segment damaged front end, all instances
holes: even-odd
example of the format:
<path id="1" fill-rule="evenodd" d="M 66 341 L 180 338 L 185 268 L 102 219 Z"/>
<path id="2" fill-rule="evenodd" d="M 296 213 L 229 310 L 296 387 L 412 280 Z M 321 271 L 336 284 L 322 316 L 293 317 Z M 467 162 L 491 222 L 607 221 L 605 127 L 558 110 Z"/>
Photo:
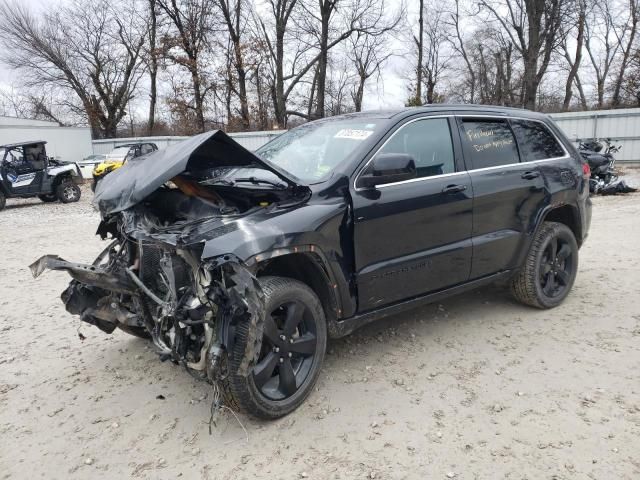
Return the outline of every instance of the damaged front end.
<path id="1" fill-rule="evenodd" d="M 229 374 L 248 376 L 250 363 L 256 360 L 259 353 L 264 313 L 264 296 L 258 280 L 240 259 L 229 253 L 202 258 L 204 244 L 233 230 L 236 221 L 259 211 L 298 201 L 307 195 L 307 191 L 238 145 L 221 132 L 212 132 L 194 137 L 178 145 L 129 162 L 105 178 L 97 187 L 95 201 L 103 217 L 97 233 L 113 240 L 91 265 L 73 263 L 52 255 L 43 256 L 29 267 L 36 278 L 46 269 L 67 271 L 73 279 L 61 296 L 68 311 L 109 334 L 117 328 L 137 336 L 151 338 L 162 360 L 172 360 L 199 378 L 215 382 Z M 258 173 L 269 180 L 258 181 L 252 176 L 239 189 L 237 184 L 247 176 L 247 172 Z M 241 325 L 243 333 L 240 346 L 235 333 Z M 234 365 L 235 372 L 228 372 L 229 365 Z"/>
<path id="2" fill-rule="evenodd" d="M 260 326 L 264 308 L 264 298 L 258 280 L 238 260 L 227 255 L 201 262 L 190 250 L 172 250 L 124 239 L 115 239 L 92 265 L 72 263 L 55 256 L 43 256 L 29 267 L 36 278 L 46 269 L 67 271 L 73 279 L 61 296 L 68 311 L 109 334 L 117 328 L 137 336 L 151 338 L 162 360 L 171 359 L 202 379 L 219 380 L 228 361 L 221 362 L 221 356 L 234 351 L 234 331 L 240 323 L 248 324 L 256 339 L 261 338 Z M 247 341 L 237 374 L 246 375 L 249 364 L 258 355 L 259 341 Z"/>

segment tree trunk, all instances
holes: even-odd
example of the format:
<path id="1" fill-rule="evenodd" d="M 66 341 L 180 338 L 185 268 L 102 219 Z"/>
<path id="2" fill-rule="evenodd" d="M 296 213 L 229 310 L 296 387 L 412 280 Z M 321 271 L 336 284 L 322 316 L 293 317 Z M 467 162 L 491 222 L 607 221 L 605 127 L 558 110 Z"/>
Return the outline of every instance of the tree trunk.
<path id="1" fill-rule="evenodd" d="M 575 83 L 579 93 L 579 95 L 581 106 L 583 110 L 589 110 L 586 98 L 579 75 L 575 75 Z"/>
<path id="2" fill-rule="evenodd" d="M 366 77 L 360 74 L 358 86 L 354 98 L 354 106 L 356 112 L 361 112 L 362 108 L 363 99 L 364 93 L 364 88 L 366 80 Z"/>
<path id="3" fill-rule="evenodd" d="M 158 65 L 156 47 L 157 18 L 156 13 L 156 0 L 149 0 L 150 14 L 151 20 L 149 40 L 149 54 L 150 96 L 147 130 L 147 135 L 153 135 L 155 124 L 155 114 L 157 98 L 157 75 Z"/>
<path id="4" fill-rule="evenodd" d="M 604 105 L 604 82 L 605 82 L 604 78 L 597 80 L 597 104 L 598 108 L 602 108 Z"/>
<path id="5" fill-rule="evenodd" d="M 570 62 L 570 70 L 566 82 L 565 91 L 565 95 L 563 103 L 563 110 L 568 110 L 572 96 L 572 87 L 576 78 L 581 62 L 584 39 L 584 34 L 586 14 L 584 0 L 579 0 L 580 10 L 578 18 L 575 58 L 572 64 Z M 568 61 L 570 60 L 568 52 L 566 56 Z"/>
<path id="6" fill-rule="evenodd" d="M 423 62 L 424 33 L 424 0 L 419 0 L 419 35 L 416 42 L 417 44 L 418 54 L 416 76 L 416 91 L 414 103 L 416 105 L 422 105 L 422 84 Z"/>
<path id="7" fill-rule="evenodd" d="M 523 107 L 530 110 L 535 110 L 536 106 L 538 84 L 537 79 L 537 70 L 538 60 L 536 55 L 531 55 L 525 59 L 525 68 L 523 78 L 523 84 L 524 88 L 523 97 Z"/>
<path id="8" fill-rule="evenodd" d="M 278 19 L 276 25 L 275 69 L 274 104 L 274 115 L 278 128 L 286 128 L 287 121 L 286 112 L 286 104 L 284 82 L 284 41 L 285 27 Z"/>
<path id="9" fill-rule="evenodd" d="M 316 67 L 314 74 L 310 90 L 307 109 L 307 114 L 310 119 L 313 115 L 313 110 L 314 100 L 316 93 L 316 88 L 318 76 L 318 70 Z"/>
<path id="10" fill-rule="evenodd" d="M 205 123 L 203 107 L 203 100 L 201 92 L 202 88 L 201 81 L 198 70 L 195 67 L 191 69 L 192 82 L 194 91 L 195 109 L 197 125 L 199 132 L 205 132 Z"/>
<path id="11" fill-rule="evenodd" d="M 234 66 L 236 71 L 238 87 L 236 91 L 240 102 L 241 128 L 246 131 L 250 130 L 250 116 L 247 96 L 246 79 L 247 75 L 242 51 L 242 34 L 241 30 L 242 10 L 242 0 L 236 0 L 232 16 L 232 10 L 231 3 L 225 0 L 218 0 L 217 4 L 225 20 L 230 40 L 233 46 L 234 62 Z"/>
<path id="12" fill-rule="evenodd" d="M 316 109 L 314 118 L 323 118 L 325 115 L 325 96 L 328 55 L 329 22 L 334 6 L 333 0 L 320 0 L 321 18 L 321 30 L 319 46 L 320 50 L 319 60 L 318 58 L 316 93 Z"/>

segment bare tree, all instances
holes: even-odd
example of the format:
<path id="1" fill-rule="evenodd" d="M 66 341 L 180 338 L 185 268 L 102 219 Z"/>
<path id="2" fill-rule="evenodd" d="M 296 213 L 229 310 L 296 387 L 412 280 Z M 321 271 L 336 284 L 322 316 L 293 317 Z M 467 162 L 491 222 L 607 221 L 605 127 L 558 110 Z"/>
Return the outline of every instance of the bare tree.
<path id="1" fill-rule="evenodd" d="M 568 110 L 573 96 L 573 89 L 574 83 L 578 88 L 580 97 L 583 108 L 586 108 L 586 101 L 578 73 L 580 68 L 584 44 L 584 37 L 587 9 L 587 0 L 571 0 L 570 5 L 570 11 L 574 12 L 570 15 L 571 21 L 564 23 L 562 27 L 564 31 L 562 38 L 562 50 L 569 69 L 565 83 L 565 93 L 563 103 L 563 110 Z M 572 57 L 568 43 L 568 39 L 572 37 L 571 32 L 576 31 L 574 53 Z"/>
<path id="2" fill-rule="evenodd" d="M 207 84 L 203 70 L 203 58 L 210 30 L 210 23 L 214 5 L 212 0 L 156 0 L 158 6 L 168 18 L 175 29 L 175 33 L 165 35 L 163 39 L 163 55 L 176 64 L 185 68 L 190 75 L 193 93 L 193 105 L 185 105 L 185 108 L 193 109 L 196 117 L 197 127 L 200 132 L 205 131 L 205 121 L 204 110 L 205 98 L 213 86 Z"/>
<path id="3" fill-rule="evenodd" d="M 476 97 L 476 73 L 472 65 L 469 53 L 465 45 L 466 41 L 462 34 L 460 4 L 460 0 L 454 0 L 454 9 L 449 14 L 449 19 L 448 24 L 455 35 L 447 37 L 451 43 L 456 53 L 461 57 L 464 62 L 468 76 L 469 96 L 469 102 L 474 104 Z"/>
<path id="4" fill-rule="evenodd" d="M 627 70 L 627 74 L 623 83 L 622 89 L 624 93 L 629 100 L 629 104 L 640 108 L 640 46 L 636 46 L 630 59 L 629 66 Z"/>
<path id="5" fill-rule="evenodd" d="M 301 2 L 305 14 L 301 17 L 300 22 L 302 29 L 310 38 L 309 47 L 317 49 L 317 54 L 307 58 L 306 65 L 301 68 L 300 72 L 308 72 L 312 67 L 316 69 L 314 73 L 314 88 L 315 98 L 309 98 L 309 104 L 315 103 L 315 110 L 312 114 L 312 118 L 321 118 L 325 116 L 325 95 L 330 51 L 356 33 L 378 36 L 382 35 L 399 23 L 396 17 L 386 19 L 386 5 L 384 0 L 310 0 Z"/>
<path id="6" fill-rule="evenodd" d="M 355 67 L 357 81 L 351 92 L 351 97 L 353 101 L 355 112 L 361 112 L 365 90 L 365 85 L 368 80 L 375 75 L 380 75 L 382 67 L 392 55 L 385 38 L 383 35 L 372 35 L 360 33 L 351 38 L 351 43 L 348 55 L 349 59 Z"/>
<path id="7" fill-rule="evenodd" d="M 415 73 L 416 73 L 415 90 L 415 94 L 413 98 L 409 100 L 408 105 L 413 106 L 419 106 L 423 104 L 422 95 L 422 77 L 423 73 L 424 35 L 424 0 L 419 0 L 418 25 L 418 35 L 413 37 L 413 42 L 417 52 L 417 59 Z"/>
<path id="8" fill-rule="evenodd" d="M 426 25 L 426 41 L 424 45 L 425 53 L 425 57 L 423 61 L 423 79 L 426 89 L 426 101 L 428 104 L 435 103 L 442 100 L 437 94 L 436 89 L 444 73 L 449 67 L 451 61 L 451 57 L 447 52 L 443 52 L 444 47 L 448 44 L 449 33 L 443 20 L 444 11 L 437 9 L 432 9 L 429 13 Z"/>
<path id="9" fill-rule="evenodd" d="M 16 89 L 12 87 L 0 90 L 0 115 L 10 116 L 55 122 L 62 126 L 67 126 L 70 124 L 60 115 L 65 112 L 59 112 L 59 105 L 57 105 L 53 97 L 49 92 L 45 93 L 26 90 L 23 88 Z"/>
<path id="10" fill-rule="evenodd" d="M 620 62 L 618 73 L 615 80 L 611 102 L 612 106 L 618 106 L 620 103 L 620 95 L 623 83 L 625 79 L 625 74 L 630 62 L 635 44 L 638 27 L 640 20 L 640 0 L 628 0 L 628 19 L 623 26 L 622 34 L 616 36 L 619 43 L 622 54 L 622 58 Z"/>
<path id="11" fill-rule="evenodd" d="M 536 97 L 539 86 L 547 70 L 553 54 L 556 50 L 561 39 L 560 30 L 564 16 L 565 0 L 505 0 L 501 1 L 487 0 L 480 0 L 481 6 L 487 9 L 491 18 L 497 21 L 503 32 L 509 36 L 512 44 L 517 50 L 522 59 L 523 65 L 523 92 L 522 105 L 526 108 L 534 110 L 536 106 Z"/>
<path id="12" fill-rule="evenodd" d="M 273 71 L 271 89 L 276 124 L 280 127 L 285 127 L 287 122 L 286 104 L 288 97 L 296 82 L 293 82 L 285 89 L 285 81 L 296 78 L 295 74 L 285 75 L 285 46 L 288 29 L 292 14 L 299 0 L 267 0 L 270 9 L 272 25 L 268 27 L 266 22 L 260 16 L 257 20 L 260 26 L 269 53 L 271 66 Z"/>
<path id="13" fill-rule="evenodd" d="M 121 18 L 106 0 L 98 0 L 90 5 L 78 0 L 74 0 L 64 7 L 35 16 L 23 5 L 15 3 L 0 3 L 0 40 L 4 47 L 2 58 L 5 64 L 22 72 L 25 84 L 30 87 L 59 88 L 73 93 L 73 97 L 79 101 L 95 138 L 115 136 L 118 125 L 127 112 L 127 106 L 132 97 L 143 72 L 141 54 L 146 34 L 137 23 L 138 18 L 133 9 Z M 130 3 L 120 7 L 133 7 Z"/>
<path id="14" fill-rule="evenodd" d="M 598 0 L 595 4 L 590 16 L 585 23 L 585 46 L 593 69 L 596 77 L 596 95 L 597 107 L 602 108 L 605 103 L 605 84 L 609 78 L 609 73 L 619 52 L 620 44 L 619 40 L 614 40 L 616 27 L 615 22 L 615 17 L 610 0 Z"/>
<path id="15" fill-rule="evenodd" d="M 148 46 L 146 54 L 146 61 L 149 73 L 150 82 L 149 109 L 147 125 L 147 134 L 151 136 L 154 132 L 157 97 L 158 58 L 159 54 L 157 47 L 157 33 L 158 29 L 157 20 L 157 0 L 148 0 L 149 14 L 149 21 L 150 19 L 148 38 Z"/>
<path id="16" fill-rule="evenodd" d="M 248 3 L 244 0 L 214 0 L 222 15 L 227 31 L 233 54 L 232 57 L 232 63 L 236 75 L 235 82 L 228 84 L 238 98 L 240 103 L 240 116 L 243 130 L 249 130 L 250 126 L 250 121 L 249 106 L 247 92 L 247 71 L 244 58 L 245 45 L 243 44 L 244 32 L 246 28 L 247 13 L 244 11 L 249 9 Z"/>

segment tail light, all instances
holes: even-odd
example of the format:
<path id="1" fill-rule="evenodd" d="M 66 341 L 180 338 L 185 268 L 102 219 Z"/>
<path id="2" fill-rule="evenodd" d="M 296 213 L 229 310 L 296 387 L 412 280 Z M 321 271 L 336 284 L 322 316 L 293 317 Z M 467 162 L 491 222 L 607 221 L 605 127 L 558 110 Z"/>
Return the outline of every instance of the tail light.
<path id="1" fill-rule="evenodd" d="M 591 171 L 589 166 L 586 162 L 582 164 L 583 176 L 586 179 L 590 178 L 591 174 Z"/>

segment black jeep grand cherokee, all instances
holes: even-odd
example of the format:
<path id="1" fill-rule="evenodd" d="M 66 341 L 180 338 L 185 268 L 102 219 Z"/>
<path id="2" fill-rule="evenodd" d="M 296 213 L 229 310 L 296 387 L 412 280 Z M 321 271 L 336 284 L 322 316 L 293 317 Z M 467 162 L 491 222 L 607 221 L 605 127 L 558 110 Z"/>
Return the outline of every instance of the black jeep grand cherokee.
<path id="1" fill-rule="evenodd" d="M 289 413 L 304 401 L 317 379 L 329 337 L 340 337 L 375 319 L 502 279 L 509 281 L 515 298 L 537 308 L 554 308 L 568 295 L 576 277 L 579 247 L 586 237 L 590 220 L 589 173 L 577 151 L 546 116 L 516 109 L 466 106 L 431 106 L 423 108 L 346 115 L 309 123 L 281 135 L 252 154 L 219 131 L 205 133 L 128 163 L 101 182 L 94 197 L 103 217 L 97 233 L 113 240 L 92 265 L 71 263 L 54 256 L 45 256 L 30 266 L 35 276 L 47 268 L 68 271 L 74 279 L 61 296 L 69 312 L 109 333 L 117 328 L 152 340 L 163 359 L 169 359 L 220 389 L 228 406 L 270 419 Z"/>

